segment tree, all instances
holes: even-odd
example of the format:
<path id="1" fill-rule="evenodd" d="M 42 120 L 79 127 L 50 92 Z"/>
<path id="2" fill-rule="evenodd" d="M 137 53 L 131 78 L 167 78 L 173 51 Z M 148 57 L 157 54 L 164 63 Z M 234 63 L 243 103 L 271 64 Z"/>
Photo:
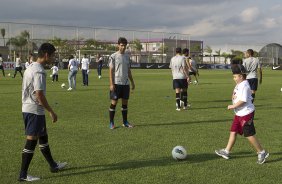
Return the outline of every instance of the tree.
<path id="1" fill-rule="evenodd" d="M 211 61 L 212 53 L 213 51 L 211 47 L 207 45 L 204 50 L 206 52 L 210 55 L 210 63 Z"/>
<path id="2" fill-rule="evenodd" d="M 227 59 L 232 57 L 231 56 L 231 55 L 225 52 L 224 51 L 221 55 L 223 58 L 224 56 L 224 64 L 228 63 L 227 62 Z"/>
<path id="3" fill-rule="evenodd" d="M 220 64 L 221 51 L 221 49 L 220 49 L 216 51 L 215 52 L 218 57 L 219 55 L 219 62 Z"/>
<path id="4" fill-rule="evenodd" d="M 67 44 L 67 41 L 65 40 L 60 39 L 62 38 L 54 37 L 54 39 L 49 41 L 52 45 L 53 44 L 57 51 L 58 55 L 59 62 L 61 59 L 61 55 L 63 51 Z"/>
<path id="5" fill-rule="evenodd" d="M 1 30 L 1 34 L 4 41 L 4 45 L 3 46 L 7 45 L 5 43 L 5 29 L 3 27 Z"/>

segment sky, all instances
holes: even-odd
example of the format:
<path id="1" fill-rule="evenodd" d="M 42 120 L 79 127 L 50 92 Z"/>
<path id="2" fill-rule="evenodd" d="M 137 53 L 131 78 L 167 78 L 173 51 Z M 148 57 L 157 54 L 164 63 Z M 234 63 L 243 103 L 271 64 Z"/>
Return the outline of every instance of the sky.
<path id="1" fill-rule="evenodd" d="M 47 24 L 77 26 L 118 28 L 166 32 L 173 32 L 187 34 L 191 34 L 191 39 L 204 41 L 204 45 L 208 45 L 212 47 L 219 48 L 225 47 L 229 45 L 260 45 L 274 42 L 282 44 L 282 0 L 137 0 L 50 0 L 46 1 L 38 0 L 1 0 L 0 9 L 0 22 L 18 22 Z"/>

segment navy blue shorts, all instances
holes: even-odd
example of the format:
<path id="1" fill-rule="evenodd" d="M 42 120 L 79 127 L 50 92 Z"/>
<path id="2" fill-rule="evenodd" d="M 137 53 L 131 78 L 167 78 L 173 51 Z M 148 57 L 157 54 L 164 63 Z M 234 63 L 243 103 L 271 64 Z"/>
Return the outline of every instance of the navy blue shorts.
<path id="1" fill-rule="evenodd" d="M 115 84 L 115 89 L 114 91 L 110 91 L 110 99 L 113 100 L 118 100 L 120 98 L 128 100 L 129 98 L 130 90 L 130 86 L 128 85 L 119 85 Z"/>
<path id="2" fill-rule="evenodd" d="M 251 79 L 247 79 L 249 83 L 251 90 L 252 90 L 256 91 L 258 86 L 258 79 L 257 78 L 253 78 Z"/>
<path id="3" fill-rule="evenodd" d="M 196 76 L 196 72 L 192 71 L 191 73 L 189 70 L 189 76 L 193 75 Z"/>
<path id="4" fill-rule="evenodd" d="M 174 79 L 173 82 L 173 89 L 179 88 L 182 89 L 188 88 L 188 84 L 187 79 Z"/>
<path id="5" fill-rule="evenodd" d="M 25 128 L 25 134 L 29 136 L 43 136 L 47 135 L 46 122 L 45 115 L 38 115 L 30 113 L 23 113 L 23 116 Z"/>

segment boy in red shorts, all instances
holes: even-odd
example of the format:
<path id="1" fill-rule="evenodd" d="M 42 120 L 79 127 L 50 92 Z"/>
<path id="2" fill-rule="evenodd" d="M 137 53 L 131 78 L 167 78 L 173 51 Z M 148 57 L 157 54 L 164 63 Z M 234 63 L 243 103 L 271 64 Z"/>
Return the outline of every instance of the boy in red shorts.
<path id="1" fill-rule="evenodd" d="M 228 105 L 228 110 L 234 109 L 235 115 L 230 131 L 230 135 L 228 143 L 225 149 L 215 150 L 216 154 L 226 159 L 229 159 L 229 154 L 236 141 L 237 134 L 244 135 L 246 137 L 256 150 L 258 154 L 258 159 L 257 164 L 263 164 L 266 160 L 269 155 L 269 153 L 264 150 L 255 136 L 256 133 L 253 121 L 254 117 L 255 108 L 252 102 L 253 99 L 251 95 L 252 95 L 250 87 L 248 82 L 246 79 L 246 69 L 241 65 L 239 64 L 232 67 L 233 79 L 235 81 L 236 85 L 233 92 L 232 99 L 233 105 Z"/>

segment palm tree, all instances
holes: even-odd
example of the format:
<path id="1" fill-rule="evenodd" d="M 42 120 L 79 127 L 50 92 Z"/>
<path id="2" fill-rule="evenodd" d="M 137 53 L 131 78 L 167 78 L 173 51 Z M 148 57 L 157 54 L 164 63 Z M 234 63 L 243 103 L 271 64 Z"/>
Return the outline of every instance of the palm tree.
<path id="1" fill-rule="evenodd" d="M 1 34 L 3 38 L 4 42 L 4 45 L 3 46 L 7 45 L 5 43 L 5 29 L 3 27 L 1 30 Z"/>
<path id="2" fill-rule="evenodd" d="M 213 51 L 211 47 L 207 45 L 204 50 L 206 52 L 210 55 L 210 61 L 211 63 L 211 59 L 212 53 Z"/>
<path id="3" fill-rule="evenodd" d="M 137 52 L 139 56 L 139 60 L 138 61 L 138 57 L 136 54 L 136 62 L 138 62 L 138 64 L 141 58 L 141 51 L 143 47 L 140 40 L 138 39 L 136 39 L 131 42 L 132 46 L 135 51 L 136 52 Z"/>
<path id="4" fill-rule="evenodd" d="M 221 51 L 221 49 L 217 50 L 219 51 L 215 51 L 216 55 L 218 55 L 219 59 L 219 63 L 220 63 Z"/>
<path id="5" fill-rule="evenodd" d="M 67 42 L 66 40 L 62 40 L 61 38 L 55 37 L 53 38 L 55 39 L 48 41 L 53 44 L 57 51 L 58 55 L 59 62 L 61 58 L 61 54 L 64 48 L 65 46 L 66 48 Z"/>
<path id="6" fill-rule="evenodd" d="M 11 45 L 13 46 L 15 50 L 19 50 L 21 54 L 23 50 L 23 47 L 27 45 L 28 41 L 27 43 L 27 39 L 21 36 L 15 36 L 17 37 L 13 37 L 8 40 L 7 45 Z"/>

